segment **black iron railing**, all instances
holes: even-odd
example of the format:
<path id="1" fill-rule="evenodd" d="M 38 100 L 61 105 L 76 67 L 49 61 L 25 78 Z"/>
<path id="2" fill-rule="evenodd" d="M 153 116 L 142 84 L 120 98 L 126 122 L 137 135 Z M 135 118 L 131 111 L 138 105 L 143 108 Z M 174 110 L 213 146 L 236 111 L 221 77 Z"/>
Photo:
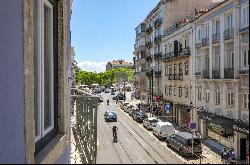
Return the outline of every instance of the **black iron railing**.
<path id="1" fill-rule="evenodd" d="M 224 31 L 224 40 L 234 39 L 234 29 L 232 28 L 233 29 L 228 29 Z"/>
<path id="2" fill-rule="evenodd" d="M 212 44 L 215 44 L 220 42 L 220 33 L 215 33 L 217 34 L 213 34 L 212 37 Z"/>

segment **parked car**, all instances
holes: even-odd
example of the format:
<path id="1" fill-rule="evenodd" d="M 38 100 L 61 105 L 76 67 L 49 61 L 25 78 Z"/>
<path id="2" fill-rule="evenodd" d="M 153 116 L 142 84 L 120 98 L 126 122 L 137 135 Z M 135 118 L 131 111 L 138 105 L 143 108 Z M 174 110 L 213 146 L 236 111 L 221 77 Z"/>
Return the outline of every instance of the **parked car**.
<path id="1" fill-rule="evenodd" d="M 98 94 L 101 93 L 101 89 L 99 88 L 95 88 L 92 93 L 94 94 Z"/>
<path id="2" fill-rule="evenodd" d="M 157 136 L 158 139 L 164 139 L 168 137 L 169 136 L 170 136 L 175 133 L 174 128 L 172 124 L 168 122 L 157 122 L 156 126 L 154 127 L 153 128 L 153 134 Z"/>
<path id="3" fill-rule="evenodd" d="M 139 109 L 137 107 L 133 106 L 129 112 L 128 112 L 131 117 L 133 117 L 134 113 L 139 112 Z"/>
<path id="4" fill-rule="evenodd" d="M 111 99 L 116 100 L 117 100 L 118 97 L 118 100 L 126 100 L 126 96 L 120 93 L 119 93 Z"/>
<path id="5" fill-rule="evenodd" d="M 111 95 L 115 95 L 115 90 L 111 90 Z"/>
<path id="6" fill-rule="evenodd" d="M 108 89 L 107 87 L 104 92 L 107 93 L 111 92 L 110 91 L 109 87 Z"/>
<path id="7" fill-rule="evenodd" d="M 125 103 L 121 103 L 120 106 L 120 107 L 123 111 L 125 109 L 123 108 L 129 104 L 129 102 L 123 102 Z"/>
<path id="8" fill-rule="evenodd" d="M 104 115 L 104 118 L 106 122 L 110 121 L 114 121 L 117 122 L 117 114 L 113 111 L 106 111 Z"/>
<path id="9" fill-rule="evenodd" d="M 159 120 L 157 118 L 153 117 L 148 117 L 150 118 L 145 118 L 143 121 L 143 126 L 147 128 L 149 130 L 154 128 L 152 127 L 155 127 L 157 122 L 159 122 Z"/>
<path id="10" fill-rule="evenodd" d="M 99 96 L 99 101 L 102 102 L 104 101 L 104 99 L 100 94 Z"/>
<path id="11" fill-rule="evenodd" d="M 133 114 L 133 119 L 138 122 L 142 122 L 144 119 L 148 117 L 143 111 L 138 111 L 134 113 Z"/>
<path id="12" fill-rule="evenodd" d="M 124 109 L 126 113 L 130 113 L 128 112 L 132 111 L 132 108 L 135 106 L 128 104 Z"/>
<path id="13" fill-rule="evenodd" d="M 167 138 L 166 142 L 167 144 L 167 146 L 169 146 L 176 150 L 181 154 L 179 155 L 192 155 L 192 139 L 193 137 L 193 153 L 196 155 L 201 155 L 202 153 L 202 149 L 201 142 L 200 138 L 199 138 L 195 135 L 192 136 L 192 134 L 188 132 L 178 132 L 177 134 L 173 134 Z"/>

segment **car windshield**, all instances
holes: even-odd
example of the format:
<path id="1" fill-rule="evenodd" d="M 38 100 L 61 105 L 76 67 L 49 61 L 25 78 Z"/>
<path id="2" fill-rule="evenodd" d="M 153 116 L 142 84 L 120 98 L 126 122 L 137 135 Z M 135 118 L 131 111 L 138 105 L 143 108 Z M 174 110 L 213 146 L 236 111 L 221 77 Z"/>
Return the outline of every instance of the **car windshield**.
<path id="1" fill-rule="evenodd" d="M 116 115 L 115 112 L 108 112 L 108 115 L 112 116 Z"/>
<path id="2" fill-rule="evenodd" d="M 149 120 L 150 123 L 157 123 L 159 121 L 156 119 L 152 119 L 154 120 Z"/>
<path id="3" fill-rule="evenodd" d="M 193 146 L 196 146 L 201 144 L 200 139 L 193 139 Z M 192 139 L 189 139 L 187 143 L 188 146 L 192 146 Z"/>

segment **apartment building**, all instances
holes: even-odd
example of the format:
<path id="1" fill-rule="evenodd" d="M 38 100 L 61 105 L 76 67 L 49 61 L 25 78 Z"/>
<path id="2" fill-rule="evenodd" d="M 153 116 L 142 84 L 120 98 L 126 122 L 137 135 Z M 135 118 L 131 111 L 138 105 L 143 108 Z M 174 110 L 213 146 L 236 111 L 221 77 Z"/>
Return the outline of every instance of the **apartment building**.
<path id="1" fill-rule="evenodd" d="M 228 0 L 214 7 L 194 21 L 194 25 L 193 33 L 194 43 L 192 47 L 194 54 L 192 59 L 194 75 L 193 75 L 192 90 L 196 92 L 192 97 L 194 116 L 194 121 L 198 123 L 198 128 L 204 138 L 214 139 L 218 142 L 229 148 L 233 148 L 237 155 L 237 159 L 245 160 L 246 156 L 249 151 L 249 80 L 249 64 L 248 60 L 249 56 L 249 2 L 245 0 Z"/>
<path id="2" fill-rule="evenodd" d="M 191 97 L 192 82 L 191 78 L 192 72 L 190 66 L 192 66 L 192 58 L 191 54 L 192 54 L 190 47 L 192 44 L 192 23 L 188 22 L 192 20 L 190 18 L 188 19 L 182 20 L 182 24 L 180 23 L 177 30 L 170 33 L 165 34 L 163 40 L 164 50 L 164 54 L 162 57 L 162 65 L 164 69 L 164 74 L 163 72 L 162 77 L 161 89 L 164 89 L 163 97 L 165 105 L 169 104 L 169 110 L 164 112 L 164 116 L 169 116 L 169 120 L 176 123 L 180 126 L 184 126 L 190 123 L 192 117 L 190 111 Z"/>
<path id="3" fill-rule="evenodd" d="M 161 0 L 157 5 L 148 15 L 142 23 L 140 23 L 136 29 L 135 50 L 135 60 L 136 74 L 135 79 L 141 85 L 136 87 L 137 93 L 142 98 L 148 103 L 153 103 L 154 98 L 158 98 L 163 96 L 163 92 L 160 87 L 162 82 L 162 70 L 161 57 L 163 53 L 163 49 L 162 40 L 164 34 L 164 30 L 172 26 L 175 26 L 175 22 L 179 21 L 194 11 L 195 8 L 204 8 L 210 0 L 195 1 L 197 0 Z"/>
<path id="4" fill-rule="evenodd" d="M 70 88 L 69 73 L 71 68 L 70 55 L 70 34 L 71 0 L 2 0 L 0 3 L 0 19 L 1 23 L 0 30 L 0 52 L 1 56 L 0 65 L 0 74 L 1 78 L 0 85 L 1 110 L 0 121 L 1 128 L 0 145 L 0 163 L 7 164 L 12 163 L 16 164 L 29 163 L 60 163 L 64 164 L 69 163 L 70 153 L 70 123 L 69 119 L 70 95 Z"/>

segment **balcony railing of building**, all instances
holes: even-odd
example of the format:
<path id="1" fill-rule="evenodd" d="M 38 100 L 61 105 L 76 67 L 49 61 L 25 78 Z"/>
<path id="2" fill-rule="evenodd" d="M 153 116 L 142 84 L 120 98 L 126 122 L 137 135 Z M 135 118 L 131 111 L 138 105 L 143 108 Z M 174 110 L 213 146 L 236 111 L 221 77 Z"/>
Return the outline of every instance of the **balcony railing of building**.
<path id="1" fill-rule="evenodd" d="M 145 45 L 141 45 L 137 47 L 135 47 L 135 51 L 136 53 L 145 54 L 146 52 L 146 46 Z"/>
<path id="2" fill-rule="evenodd" d="M 220 79 L 220 70 L 212 70 L 212 78 L 215 79 Z"/>
<path id="3" fill-rule="evenodd" d="M 153 31 L 153 27 L 151 26 L 150 26 L 146 28 L 146 33 L 149 34 Z"/>
<path id="4" fill-rule="evenodd" d="M 171 58 L 174 58 L 174 52 L 171 52 L 164 54 L 162 58 L 162 60 L 167 60 Z"/>
<path id="5" fill-rule="evenodd" d="M 174 74 L 168 74 L 168 80 L 173 80 L 174 78 Z"/>
<path id="6" fill-rule="evenodd" d="M 201 48 L 201 42 L 197 43 L 195 45 L 196 49 Z"/>
<path id="7" fill-rule="evenodd" d="M 160 71 L 154 71 L 155 78 L 156 77 L 161 77 L 162 72 Z"/>
<path id="8" fill-rule="evenodd" d="M 217 34 L 213 34 L 212 37 L 212 44 L 215 44 L 220 43 L 220 33 L 215 33 Z"/>
<path id="9" fill-rule="evenodd" d="M 234 68 L 225 68 L 224 71 L 224 78 L 227 79 L 234 79 Z"/>
<path id="10" fill-rule="evenodd" d="M 182 50 L 180 53 L 180 55 L 191 55 L 191 52 L 190 47 L 187 47 L 183 49 Z"/>
<path id="11" fill-rule="evenodd" d="M 224 31 L 224 41 L 231 39 L 234 39 L 234 28 L 230 29 L 228 29 Z"/>
<path id="12" fill-rule="evenodd" d="M 94 164 L 96 163 L 97 149 L 97 112 L 99 101 L 99 97 L 90 95 L 91 94 L 84 93 L 83 91 L 73 88 L 75 89 L 71 89 L 71 128 L 72 132 L 71 137 L 71 163 Z"/>
<path id="13" fill-rule="evenodd" d="M 249 73 L 249 67 L 240 67 L 240 69 L 239 74 L 244 75 L 248 75 Z"/>
<path id="14" fill-rule="evenodd" d="M 146 55 L 146 61 L 148 62 L 152 62 L 152 58 L 149 54 L 147 57 Z"/>
<path id="15" fill-rule="evenodd" d="M 201 78 L 205 79 L 209 79 L 209 71 L 210 70 L 206 69 L 202 71 L 202 76 L 201 74 L 202 77 Z"/>
<path id="16" fill-rule="evenodd" d="M 240 33 L 244 33 L 249 31 L 249 25 L 246 26 L 242 27 L 241 27 L 239 31 Z"/>
<path id="17" fill-rule="evenodd" d="M 147 41 L 145 45 L 149 50 L 153 45 L 154 44 L 150 41 Z"/>
<path id="18" fill-rule="evenodd" d="M 160 44 L 162 41 L 162 35 L 158 35 L 158 36 L 154 38 L 154 44 Z"/>
<path id="19" fill-rule="evenodd" d="M 162 52 L 158 52 L 154 54 L 154 59 L 156 60 L 160 60 L 162 56 Z"/>
<path id="20" fill-rule="evenodd" d="M 200 46 L 204 47 L 209 46 L 209 38 L 207 37 L 205 38 L 203 38 L 202 41 L 202 45 Z"/>
<path id="21" fill-rule="evenodd" d="M 155 28 L 159 28 L 160 27 L 162 23 L 162 19 L 160 18 L 159 18 L 155 20 L 154 25 Z"/>

